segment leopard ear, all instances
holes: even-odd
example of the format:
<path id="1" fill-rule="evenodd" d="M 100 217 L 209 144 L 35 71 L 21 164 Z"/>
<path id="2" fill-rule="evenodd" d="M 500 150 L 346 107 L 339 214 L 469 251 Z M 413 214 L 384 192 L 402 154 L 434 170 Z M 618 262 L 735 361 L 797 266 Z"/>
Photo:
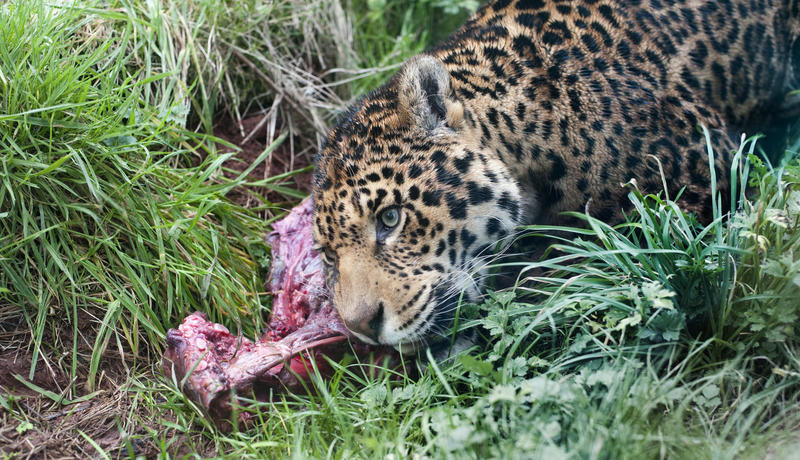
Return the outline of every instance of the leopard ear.
<path id="1" fill-rule="evenodd" d="M 398 95 L 400 110 L 408 116 L 415 127 L 421 130 L 430 132 L 440 128 L 449 128 L 456 129 L 460 127 L 463 115 L 463 106 L 451 97 L 450 75 L 440 61 L 432 56 L 422 55 L 412 59 L 405 64 L 399 75 L 398 88 Z"/>

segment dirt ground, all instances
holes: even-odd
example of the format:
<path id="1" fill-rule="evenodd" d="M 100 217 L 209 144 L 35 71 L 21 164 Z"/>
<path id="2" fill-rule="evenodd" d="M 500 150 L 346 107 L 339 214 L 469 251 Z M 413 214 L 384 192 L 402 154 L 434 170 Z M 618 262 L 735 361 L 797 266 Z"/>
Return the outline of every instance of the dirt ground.
<path id="1" fill-rule="evenodd" d="M 70 404 L 46 397 L 26 385 L 32 354 L 24 350 L 8 350 L 0 355 L 0 365 L 5 371 L 0 376 L 0 388 L 11 404 L 22 410 L 26 420 L 19 420 L 4 409 L 0 409 L 0 453 L 18 458 L 59 458 L 96 457 L 97 452 L 86 439 L 80 436 L 79 429 L 94 440 L 101 448 L 113 451 L 121 444 L 117 423 L 121 414 L 126 414 L 130 408 L 127 392 L 119 384 L 123 379 L 123 375 L 108 368 L 102 381 L 97 395 L 85 401 Z M 70 384 L 69 378 L 58 371 L 38 366 L 32 384 L 57 396 L 65 395 Z"/>
<path id="2" fill-rule="evenodd" d="M 253 163 L 271 143 L 269 136 L 265 115 L 257 115 L 245 118 L 239 123 L 235 121 L 222 122 L 214 131 L 214 135 L 240 148 L 240 152 L 224 165 L 236 171 L 243 171 Z M 261 180 L 283 173 L 303 168 L 311 164 L 313 152 L 306 151 L 297 153 L 292 152 L 291 139 L 287 138 L 273 153 L 268 159 L 257 166 L 252 172 L 250 176 L 252 180 Z M 237 189 L 232 191 L 229 198 L 235 202 L 247 207 L 257 206 L 260 202 L 259 196 L 265 197 L 269 201 L 278 203 L 287 199 L 265 188 L 260 189 Z M 307 172 L 292 176 L 289 180 L 289 187 L 306 193 L 310 191 L 311 172 Z M 220 145 L 222 151 L 228 150 L 226 146 Z"/>
<path id="3" fill-rule="evenodd" d="M 152 404 L 139 404 L 141 394 L 152 390 L 154 386 L 165 385 L 158 362 L 147 356 L 121 358 L 111 347 L 101 361 L 96 387 L 92 393 L 85 385 L 94 337 L 81 337 L 78 352 L 79 367 L 73 382 L 60 368 L 67 368 L 72 359 L 72 330 L 53 332 L 51 349 L 41 351 L 33 379 L 28 379 L 33 353 L 30 344 L 30 331 L 26 323 L 14 312 L 0 312 L 0 458 L 32 458 L 41 459 L 78 458 L 95 458 L 99 456 L 93 442 L 114 457 L 144 456 L 151 459 L 161 451 L 151 434 L 174 440 L 173 454 L 179 457 L 190 453 L 183 445 L 190 444 L 197 448 L 207 443 L 199 439 L 189 443 L 186 434 L 165 427 L 162 422 L 170 420 L 167 413 L 152 413 Z M 222 121 L 213 134 L 238 147 L 242 150 L 224 165 L 234 171 L 224 173 L 233 178 L 255 161 L 270 143 L 263 116 L 258 115 L 243 119 L 241 123 Z M 313 152 L 292 153 L 290 139 L 286 139 L 267 160 L 254 169 L 249 178 L 254 181 L 309 166 Z M 293 200 L 262 187 L 233 189 L 228 198 L 247 207 L 261 207 L 264 198 L 274 203 L 289 204 Z M 281 184 L 305 192 L 310 190 L 311 172 L 306 172 L 292 177 Z M 215 455 L 213 444 L 209 442 L 207 455 Z M 230 151 L 229 147 L 220 144 L 220 152 Z M 16 416 L 9 411 L 8 407 L 15 407 Z M 264 218 L 269 217 L 269 211 L 263 211 Z"/>
<path id="4" fill-rule="evenodd" d="M 34 354 L 30 341 L 30 330 L 25 322 L 18 317 L 13 321 L 6 312 L 0 312 L 0 458 L 15 458 L 26 459 L 97 458 L 99 454 L 92 442 L 110 454 L 121 457 L 136 456 L 154 457 L 160 450 L 147 434 L 152 430 L 165 432 L 160 420 L 169 415 L 151 413 L 151 405 L 139 403 L 138 393 L 149 390 L 145 385 L 161 385 L 156 363 L 144 356 L 133 356 L 128 349 L 124 360 L 111 346 L 101 360 L 95 389 L 91 390 L 86 386 L 88 366 L 94 340 L 87 331 L 80 331 L 78 337 L 76 372 L 74 378 L 63 371 L 72 361 L 73 340 L 71 327 L 58 331 L 46 331 L 48 348 L 40 351 L 33 377 L 29 378 L 31 364 Z M 86 324 L 92 319 L 79 313 L 78 324 Z M 175 432 L 179 447 L 185 435 Z M 133 426 L 127 425 L 130 420 L 135 421 Z M 131 379 L 135 375 L 142 381 Z"/>

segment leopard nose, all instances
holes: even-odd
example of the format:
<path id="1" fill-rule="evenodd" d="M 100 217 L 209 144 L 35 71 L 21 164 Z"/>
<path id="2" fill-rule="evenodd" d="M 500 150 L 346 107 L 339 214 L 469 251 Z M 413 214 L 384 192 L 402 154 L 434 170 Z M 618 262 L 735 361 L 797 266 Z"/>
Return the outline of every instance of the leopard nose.
<path id="1" fill-rule="evenodd" d="M 384 307 L 382 302 L 379 302 L 377 309 L 360 309 L 363 313 L 356 318 L 350 318 L 344 319 L 346 327 L 358 335 L 377 343 L 384 320 Z"/>

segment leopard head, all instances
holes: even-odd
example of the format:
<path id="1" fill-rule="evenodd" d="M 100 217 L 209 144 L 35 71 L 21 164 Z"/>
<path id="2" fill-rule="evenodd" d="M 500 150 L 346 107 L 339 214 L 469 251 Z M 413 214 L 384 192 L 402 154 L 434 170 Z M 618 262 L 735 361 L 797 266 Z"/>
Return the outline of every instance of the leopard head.
<path id="1" fill-rule="evenodd" d="M 501 162 L 483 146 L 461 104 L 452 94 L 449 74 L 440 61 L 425 54 L 409 61 L 389 83 L 360 101 L 337 123 L 317 158 L 313 188 L 314 210 L 314 237 L 324 261 L 326 277 L 336 307 L 346 326 L 365 342 L 414 348 L 450 330 L 457 305 L 461 299 L 472 300 L 480 293 L 480 283 L 474 280 L 487 256 L 520 221 L 520 189 Z"/>

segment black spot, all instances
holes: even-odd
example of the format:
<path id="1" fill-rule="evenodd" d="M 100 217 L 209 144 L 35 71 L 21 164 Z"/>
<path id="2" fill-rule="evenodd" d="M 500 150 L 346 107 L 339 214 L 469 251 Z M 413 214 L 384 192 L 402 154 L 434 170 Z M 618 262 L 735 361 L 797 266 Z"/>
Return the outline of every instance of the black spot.
<path id="1" fill-rule="evenodd" d="M 684 67 L 681 73 L 681 77 L 684 83 L 690 87 L 694 89 L 700 89 L 700 83 L 695 76 L 688 68 Z"/>
<path id="2" fill-rule="evenodd" d="M 422 173 L 423 172 L 420 166 L 415 164 L 409 168 L 409 177 L 413 179 L 419 177 Z"/>
<path id="3" fill-rule="evenodd" d="M 535 18 L 533 14 L 527 13 L 517 15 L 515 19 L 521 26 L 528 28 L 535 28 Z"/>
<path id="4" fill-rule="evenodd" d="M 327 190 L 331 188 L 332 184 L 332 180 L 327 175 L 323 180 L 320 185 L 322 190 Z"/>
<path id="5" fill-rule="evenodd" d="M 523 102 L 519 102 L 516 107 L 515 113 L 517 118 L 522 121 L 525 117 L 526 111 L 525 105 Z"/>
<path id="6" fill-rule="evenodd" d="M 542 136 L 544 140 L 548 140 L 552 133 L 552 120 L 548 120 L 543 121 L 542 128 Z"/>
<path id="7" fill-rule="evenodd" d="M 634 169 L 636 167 L 640 164 L 641 164 L 641 159 L 638 157 L 634 155 L 627 155 L 625 160 L 625 164 L 626 168 L 630 169 Z"/>
<path id="8" fill-rule="evenodd" d="M 510 194 L 507 192 L 503 192 L 500 199 L 498 201 L 498 206 L 503 209 L 507 211 L 511 214 L 512 218 L 516 220 L 519 216 L 519 203 L 511 198 Z"/>
<path id="9" fill-rule="evenodd" d="M 598 11 L 613 27 L 618 28 L 619 24 L 613 14 L 612 8 L 608 4 L 603 4 L 598 7 Z"/>
<path id="10" fill-rule="evenodd" d="M 484 123 L 480 123 L 480 125 L 482 132 L 483 136 L 486 140 L 490 140 L 492 139 L 492 135 L 490 130 L 489 129 Z"/>
<path id="11" fill-rule="evenodd" d="M 474 153 L 468 150 L 463 158 L 457 158 L 452 161 L 457 170 L 462 173 L 466 173 L 468 171 L 471 164 L 474 159 Z"/>
<path id="12" fill-rule="evenodd" d="M 466 219 L 467 215 L 467 204 L 466 200 L 456 197 L 456 195 L 452 193 L 447 193 L 445 198 L 449 211 L 450 216 L 454 219 Z"/>
<path id="13" fill-rule="evenodd" d="M 551 44 L 561 44 L 565 40 L 569 40 L 572 38 L 572 34 L 569 29 L 565 21 L 561 20 L 556 20 L 547 25 L 558 40 Z"/>
<path id="14" fill-rule="evenodd" d="M 557 80 L 560 78 L 561 74 L 560 68 L 558 65 L 554 65 L 548 68 L 548 77 L 552 80 Z"/>
<path id="15" fill-rule="evenodd" d="M 581 113 L 582 109 L 580 97 L 578 90 L 571 89 L 567 91 L 570 101 L 570 105 L 572 110 L 576 113 Z"/>
<path id="16" fill-rule="evenodd" d="M 623 59 L 627 59 L 630 57 L 631 53 L 631 49 L 629 43 L 625 40 L 621 40 L 617 45 L 617 51 L 619 56 Z"/>
<path id="17" fill-rule="evenodd" d="M 693 63 L 697 66 L 701 68 L 705 66 L 705 61 L 708 56 L 708 48 L 702 39 L 696 42 L 695 48 L 689 54 Z"/>
<path id="18" fill-rule="evenodd" d="M 552 161 L 552 165 L 550 173 L 549 180 L 556 181 L 562 178 L 566 175 L 566 165 L 561 157 L 553 152 L 548 153 L 548 158 Z"/>
<path id="19" fill-rule="evenodd" d="M 436 166 L 437 179 L 440 183 L 456 187 L 461 185 L 462 181 L 458 174 L 450 171 L 445 167 L 440 164 Z"/>
<path id="20" fill-rule="evenodd" d="M 476 205 L 487 202 L 493 199 L 494 195 L 490 187 L 485 186 L 481 186 L 473 181 L 469 181 L 467 185 L 468 193 L 470 202 L 472 205 Z"/>
<path id="21" fill-rule="evenodd" d="M 492 7 L 495 11 L 498 11 L 510 5 L 511 1 L 512 0 L 500 0 L 493 2 Z"/>
<path id="22" fill-rule="evenodd" d="M 498 113 L 496 109 L 494 108 L 490 108 L 486 111 L 486 115 L 488 119 L 492 126 L 497 127 L 498 125 Z"/>
<path id="23" fill-rule="evenodd" d="M 387 191 L 384 189 L 378 189 L 376 192 L 376 197 L 374 203 L 374 207 L 372 207 L 373 211 L 375 211 L 380 205 L 387 194 Z"/>
<path id="24" fill-rule="evenodd" d="M 513 38 L 512 45 L 513 50 L 520 56 L 527 56 L 535 54 L 535 47 L 531 39 L 526 36 L 518 35 Z"/>
<path id="25" fill-rule="evenodd" d="M 599 57 L 594 60 L 594 65 L 598 72 L 604 73 L 608 68 L 608 65 L 605 59 Z"/>
<path id="26" fill-rule="evenodd" d="M 477 236 L 469 231 L 465 228 L 462 227 L 461 234 L 462 245 L 464 249 L 468 249 L 477 239 Z"/>
<path id="27" fill-rule="evenodd" d="M 445 153 L 441 150 L 435 150 L 431 156 L 431 159 L 436 163 L 442 163 L 446 161 L 447 157 Z"/>
<path id="28" fill-rule="evenodd" d="M 515 125 L 512 119 L 507 113 L 503 112 L 500 113 L 504 120 L 510 132 L 515 132 L 516 130 Z"/>
<path id="29" fill-rule="evenodd" d="M 444 239 L 440 239 L 438 242 L 437 247 L 435 254 L 437 257 L 441 255 L 444 251 L 446 249 L 446 245 Z"/>
<path id="30" fill-rule="evenodd" d="M 524 10 L 528 9 L 537 10 L 543 8 L 545 4 L 543 0 L 520 0 L 515 4 L 516 8 L 520 10 Z"/>
<path id="31" fill-rule="evenodd" d="M 558 34 L 552 31 L 547 31 L 543 34 L 542 39 L 543 43 L 549 45 L 559 45 L 564 42 L 564 38 Z"/>
<path id="32" fill-rule="evenodd" d="M 600 48 L 593 36 L 587 33 L 581 36 L 581 40 L 590 52 L 597 52 Z"/>
<path id="33" fill-rule="evenodd" d="M 724 67 L 718 62 L 716 61 L 712 63 L 711 68 L 712 73 L 718 80 L 719 84 L 718 88 L 719 92 L 719 96 L 721 100 L 727 99 L 727 80 L 726 73 Z"/>
<path id="34" fill-rule="evenodd" d="M 486 230 L 489 235 L 493 235 L 499 232 L 500 230 L 500 226 L 501 224 L 499 219 L 495 218 L 489 218 L 486 225 Z"/>
<path id="35" fill-rule="evenodd" d="M 430 206 L 440 206 L 441 196 L 442 192 L 438 190 L 433 191 L 426 191 L 422 193 L 422 200 L 425 205 Z"/>
<path id="36" fill-rule="evenodd" d="M 639 33 L 631 29 L 626 29 L 626 34 L 631 41 L 632 41 L 634 45 L 638 45 L 641 43 L 642 39 L 642 35 Z"/>
<path id="37" fill-rule="evenodd" d="M 411 200 L 415 200 L 419 198 L 420 194 L 420 192 L 417 186 L 411 186 L 409 189 L 409 197 Z"/>
<path id="38" fill-rule="evenodd" d="M 492 45 L 488 45 L 482 49 L 484 56 L 488 58 L 493 61 L 500 59 L 498 58 L 503 58 L 508 57 L 508 53 L 501 48 Z"/>

